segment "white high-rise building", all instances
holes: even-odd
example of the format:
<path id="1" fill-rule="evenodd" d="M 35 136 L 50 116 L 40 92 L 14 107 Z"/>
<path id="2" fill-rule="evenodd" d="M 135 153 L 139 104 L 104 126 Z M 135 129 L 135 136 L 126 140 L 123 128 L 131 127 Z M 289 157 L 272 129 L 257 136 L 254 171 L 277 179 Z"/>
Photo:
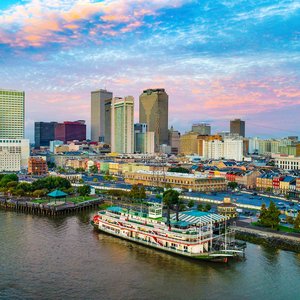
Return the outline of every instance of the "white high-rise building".
<path id="1" fill-rule="evenodd" d="M 124 98 L 116 97 L 112 98 L 111 111 L 111 152 L 124 153 L 134 153 L 134 99 L 131 95 Z"/>
<path id="2" fill-rule="evenodd" d="M 241 138 L 225 138 L 224 141 L 224 158 L 227 159 L 232 159 L 238 161 L 242 161 L 243 159 L 243 139 Z"/>
<path id="3" fill-rule="evenodd" d="M 113 95 L 113 93 L 106 90 L 101 89 L 99 90 L 91 92 L 91 140 L 97 142 L 104 142 L 110 145 L 111 123 L 111 102 Z"/>
<path id="4" fill-rule="evenodd" d="M 205 141 L 204 139 L 203 144 L 203 157 L 206 159 L 220 159 L 224 157 L 224 142 L 219 140 Z"/>
<path id="5" fill-rule="evenodd" d="M 207 141 L 203 141 L 203 158 L 206 159 L 230 159 L 238 161 L 242 161 L 243 159 L 243 139 L 241 138 L 226 138 L 222 141 L 218 140 Z"/>
<path id="6" fill-rule="evenodd" d="M 25 101 L 25 93 L 22 91 L 6 90 L 0 89 L 0 138 L 17 139 L 23 139 L 24 135 Z"/>
<path id="7" fill-rule="evenodd" d="M 28 159 L 30 155 L 30 147 L 29 140 L 25 139 L 6 139 L 0 138 L 0 172 L 6 171 L 17 172 L 28 167 Z"/>

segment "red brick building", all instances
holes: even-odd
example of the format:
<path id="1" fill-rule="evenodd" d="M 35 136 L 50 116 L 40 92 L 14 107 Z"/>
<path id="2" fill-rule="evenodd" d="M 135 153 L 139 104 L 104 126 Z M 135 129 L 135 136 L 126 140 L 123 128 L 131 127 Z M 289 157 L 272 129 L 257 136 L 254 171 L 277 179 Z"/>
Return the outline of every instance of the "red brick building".
<path id="1" fill-rule="evenodd" d="M 65 144 L 66 142 L 76 140 L 81 141 L 86 140 L 86 126 L 85 121 L 81 120 L 72 122 L 68 121 L 64 121 L 66 122 L 56 124 L 55 129 L 55 140 L 59 140 L 64 142 Z"/>

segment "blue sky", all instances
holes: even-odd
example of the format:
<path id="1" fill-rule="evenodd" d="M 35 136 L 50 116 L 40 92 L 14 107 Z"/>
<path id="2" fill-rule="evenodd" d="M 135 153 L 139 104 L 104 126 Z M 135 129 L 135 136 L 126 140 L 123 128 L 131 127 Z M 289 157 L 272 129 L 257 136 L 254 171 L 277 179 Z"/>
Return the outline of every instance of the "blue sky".
<path id="1" fill-rule="evenodd" d="M 229 119 L 238 117 L 246 119 L 246 134 L 271 137 L 300 134 L 300 90 L 299 86 L 300 78 L 300 1 L 232 1 L 154 0 L 150 1 L 134 0 L 52 0 L 12 1 L 0 1 L 0 87 L 26 91 L 26 125 L 28 137 L 32 138 L 34 121 L 86 119 L 89 124 L 90 112 L 90 91 L 105 87 L 114 92 L 115 96 L 134 95 L 138 109 L 138 97 L 143 89 L 151 87 L 165 87 L 169 95 L 170 124 L 183 132 L 189 130 L 193 122 L 210 121 L 214 131 L 229 130 Z M 136 121 L 138 116 L 136 108 Z"/>

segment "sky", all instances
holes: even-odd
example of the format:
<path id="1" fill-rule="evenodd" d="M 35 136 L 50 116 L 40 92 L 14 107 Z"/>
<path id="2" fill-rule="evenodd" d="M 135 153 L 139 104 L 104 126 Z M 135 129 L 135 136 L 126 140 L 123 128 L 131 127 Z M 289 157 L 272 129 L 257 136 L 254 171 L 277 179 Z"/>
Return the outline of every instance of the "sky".
<path id="1" fill-rule="evenodd" d="M 129 95 L 135 96 L 135 118 L 138 122 L 138 98 L 144 88 L 165 88 L 169 96 L 169 125 L 183 132 L 188 131 L 195 122 L 211 122 L 213 132 L 229 130 L 229 119 L 240 118 L 246 121 L 246 136 L 275 137 L 300 134 L 300 1 L 240 0 L 101 0 L 0 0 L 0 88 L 24 90 L 26 94 L 26 136 L 32 140 L 34 121 L 59 121 L 85 119 L 90 125 L 90 91 L 102 88 L 113 91 L 114 95 L 122 97 Z"/>

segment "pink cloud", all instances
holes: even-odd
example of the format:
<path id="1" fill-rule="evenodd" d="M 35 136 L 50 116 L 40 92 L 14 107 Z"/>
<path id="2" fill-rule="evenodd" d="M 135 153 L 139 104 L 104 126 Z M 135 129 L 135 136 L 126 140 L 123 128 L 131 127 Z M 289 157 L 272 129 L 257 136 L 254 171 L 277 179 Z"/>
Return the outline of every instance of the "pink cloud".
<path id="1" fill-rule="evenodd" d="M 51 1 L 45 0 L 32 0 L 25 4 L 16 5 L 7 10 L 3 11 L 0 17 L 0 23 L 2 27 L 0 30 L 0 41 L 13 47 L 41 46 L 48 42 L 55 43 L 68 43 L 68 38 L 61 35 L 65 30 L 74 31 L 73 40 L 82 36 L 75 32 L 81 28 L 85 28 L 85 23 L 89 23 L 94 16 L 99 16 L 102 25 L 113 25 L 109 30 L 104 29 L 97 34 L 114 36 L 134 30 L 143 25 L 142 19 L 146 15 L 153 15 L 158 13 L 159 9 L 166 7 L 176 7 L 187 2 L 183 0 L 159 0 L 161 1 L 154 0 L 150 1 L 142 0 L 105 0 L 101 2 L 94 2 L 91 0 L 71 0 L 67 2 L 63 0 L 58 0 L 51 4 Z M 96 31 L 90 30 L 91 35 L 95 35 Z M 125 25 L 120 28 L 116 27 L 120 24 Z M 97 23 L 92 25 L 97 26 Z"/>

